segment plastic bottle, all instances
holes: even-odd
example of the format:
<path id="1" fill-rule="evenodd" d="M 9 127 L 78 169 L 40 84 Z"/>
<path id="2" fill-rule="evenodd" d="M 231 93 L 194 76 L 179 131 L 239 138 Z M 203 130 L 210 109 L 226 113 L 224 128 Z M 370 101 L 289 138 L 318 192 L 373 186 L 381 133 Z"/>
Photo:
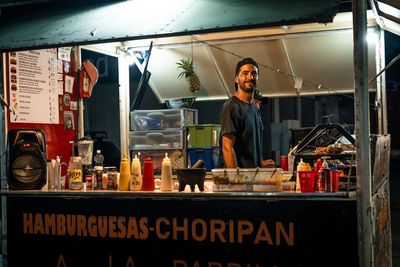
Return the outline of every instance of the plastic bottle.
<path id="1" fill-rule="evenodd" d="M 89 190 L 93 190 L 95 185 L 94 169 L 90 167 L 90 168 L 87 169 L 86 176 L 86 189 Z"/>
<path id="2" fill-rule="evenodd" d="M 71 190 L 81 190 L 82 188 L 82 164 L 81 159 L 82 158 L 74 156 L 76 157 L 70 157 L 70 160 L 68 166 L 68 170 L 69 188 Z"/>
<path id="3" fill-rule="evenodd" d="M 47 182 L 48 190 L 54 191 L 55 189 L 55 161 L 53 158 L 52 160 L 47 162 Z"/>
<path id="4" fill-rule="evenodd" d="M 93 188 L 97 190 L 102 190 L 103 188 L 103 178 L 102 180 L 103 174 L 103 166 L 94 166 L 94 179 L 93 184 Z"/>
<path id="5" fill-rule="evenodd" d="M 102 166 L 103 168 L 104 157 L 101 153 L 101 150 L 97 150 L 96 153 L 96 155 L 94 157 L 94 166 Z"/>
<path id="6" fill-rule="evenodd" d="M 62 165 L 61 161 L 60 156 L 56 156 L 55 176 L 55 188 L 56 190 L 60 190 L 62 189 L 61 174 L 61 165 Z"/>
<path id="7" fill-rule="evenodd" d="M 131 177 L 130 190 L 135 191 L 140 191 L 142 188 L 142 182 L 141 165 L 140 161 L 136 153 L 135 156 L 132 160 L 131 167 Z"/>
<path id="8" fill-rule="evenodd" d="M 318 183 L 317 181 L 318 188 L 318 192 L 325 192 L 330 190 L 330 172 L 329 165 L 325 158 L 323 158 L 322 168 L 319 170 L 318 177 Z M 327 188 L 328 186 L 329 188 Z"/>
<path id="9" fill-rule="evenodd" d="M 168 157 L 168 153 L 165 153 L 165 157 L 162 162 L 161 179 L 161 191 L 172 191 L 173 187 L 172 176 L 172 171 L 171 162 L 169 158 Z"/>
<path id="10" fill-rule="evenodd" d="M 315 187 L 314 187 L 316 192 L 318 191 L 318 187 L 319 175 L 320 170 L 322 167 L 322 163 L 323 163 L 322 159 L 318 158 L 315 163 L 314 165 L 315 181 Z"/>
<path id="11" fill-rule="evenodd" d="M 151 155 L 147 155 L 144 162 L 143 173 L 143 179 L 142 190 L 145 191 L 154 191 L 155 187 L 154 175 L 153 162 L 150 156 Z"/>
<path id="12" fill-rule="evenodd" d="M 296 191 L 300 192 L 300 179 L 299 172 L 302 171 L 311 171 L 311 167 L 309 163 L 305 163 L 301 157 L 300 161 L 297 166 L 296 173 Z"/>
<path id="13" fill-rule="evenodd" d="M 94 175 L 95 179 L 94 179 L 96 184 L 94 185 L 93 185 L 96 190 L 102 190 L 104 189 L 103 182 L 103 174 L 104 170 L 103 167 L 104 157 L 101 153 L 101 150 L 97 150 L 96 153 L 96 155 L 94 157 Z"/>
<path id="14" fill-rule="evenodd" d="M 120 170 L 119 189 L 121 191 L 128 191 L 130 188 L 130 181 L 131 177 L 130 164 L 129 158 L 125 155 L 124 155 L 120 163 Z"/>

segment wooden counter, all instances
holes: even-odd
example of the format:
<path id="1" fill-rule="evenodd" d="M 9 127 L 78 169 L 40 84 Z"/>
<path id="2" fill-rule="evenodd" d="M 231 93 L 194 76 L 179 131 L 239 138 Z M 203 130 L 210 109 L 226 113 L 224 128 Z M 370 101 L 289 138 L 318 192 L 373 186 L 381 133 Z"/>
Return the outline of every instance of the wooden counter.
<path id="1" fill-rule="evenodd" d="M 112 266 L 159 267 L 216 266 L 245 267 L 256 266 L 358 266 L 356 199 L 352 195 L 345 192 L 333 193 L 311 193 L 305 194 L 292 192 L 282 193 L 251 192 L 187 193 L 97 191 L 85 192 L 64 191 L 60 192 L 25 191 L 1 191 L 7 205 L 7 226 L 8 266 Z"/>

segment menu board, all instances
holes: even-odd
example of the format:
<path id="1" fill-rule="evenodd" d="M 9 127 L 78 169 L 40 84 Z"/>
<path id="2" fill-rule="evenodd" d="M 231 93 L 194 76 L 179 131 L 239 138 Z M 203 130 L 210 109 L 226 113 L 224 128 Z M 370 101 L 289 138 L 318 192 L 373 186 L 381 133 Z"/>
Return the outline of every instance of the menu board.
<path id="1" fill-rule="evenodd" d="M 55 124 L 59 124 L 59 116 L 58 93 L 62 92 L 62 88 L 58 88 L 64 84 L 59 82 L 63 80 L 62 60 L 57 59 L 57 49 L 32 50 L 19 52 L 9 52 L 9 80 L 10 104 L 12 111 L 10 117 L 10 121 L 14 123 L 32 123 Z"/>

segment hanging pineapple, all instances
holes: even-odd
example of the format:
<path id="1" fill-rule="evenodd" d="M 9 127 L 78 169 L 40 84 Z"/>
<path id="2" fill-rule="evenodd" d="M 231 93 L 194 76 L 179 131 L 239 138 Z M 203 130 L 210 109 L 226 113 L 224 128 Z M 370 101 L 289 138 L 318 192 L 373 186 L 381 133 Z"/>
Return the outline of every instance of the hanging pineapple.
<path id="1" fill-rule="evenodd" d="M 182 71 L 178 76 L 178 78 L 185 77 L 187 82 L 188 82 L 189 89 L 192 93 L 197 91 L 200 90 L 200 81 L 197 75 L 194 70 L 193 64 L 193 60 L 191 59 L 181 59 L 180 62 L 175 63 L 178 65 L 177 69 L 182 69 Z"/>

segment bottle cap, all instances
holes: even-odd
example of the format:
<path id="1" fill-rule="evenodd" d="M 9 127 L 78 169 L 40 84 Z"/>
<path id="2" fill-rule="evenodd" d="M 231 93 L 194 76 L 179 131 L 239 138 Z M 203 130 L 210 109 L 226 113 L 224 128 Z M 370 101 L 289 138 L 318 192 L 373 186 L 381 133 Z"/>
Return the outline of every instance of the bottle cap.
<path id="1" fill-rule="evenodd" d="M 166 151 L 165 156 L 163 160 L 167 161 L 171 161 L 170 160 L 168 156 L 168 151 L 167 153 Z"/>
<path id="2" fill-rule="evenodd" d="M 94 170 L 103 170 L 103 166 L 96 166 L 98 165 L 94 166 Z"/>

